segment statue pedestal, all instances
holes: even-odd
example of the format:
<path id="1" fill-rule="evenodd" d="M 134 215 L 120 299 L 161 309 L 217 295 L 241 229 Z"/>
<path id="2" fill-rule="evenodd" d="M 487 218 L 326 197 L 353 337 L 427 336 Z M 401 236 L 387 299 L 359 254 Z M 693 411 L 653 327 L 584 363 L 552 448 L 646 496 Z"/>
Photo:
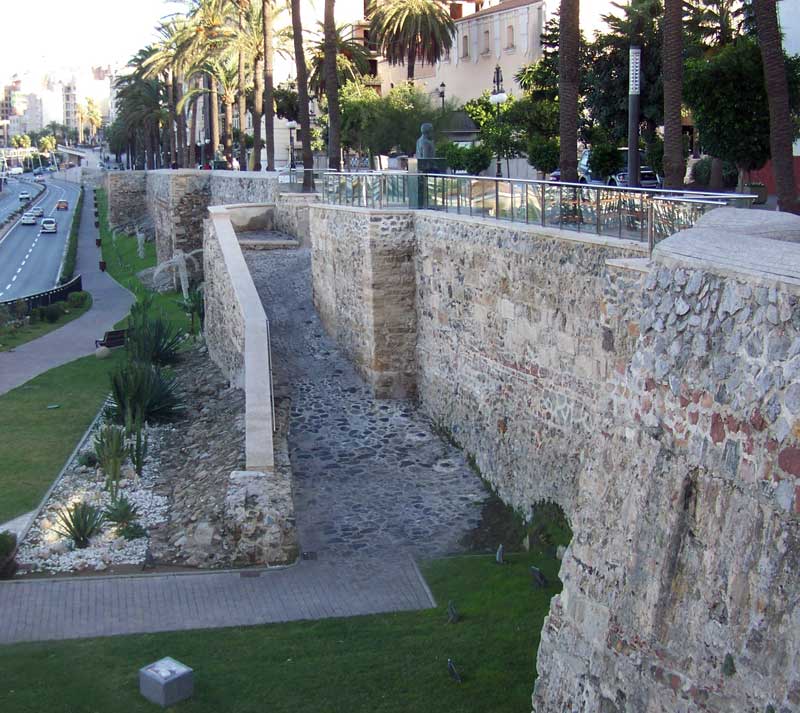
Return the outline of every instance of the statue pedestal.
<path id="1" fill-rule="evenodd" d="M 409 175 L 408 186 L 409 206 L 412 208 L 425 208 L 428 204 L 428 183 L 426 177 L 422 175 Z M 409 174 L 445 174 L 447 169 L 445 158 L 409 158 L 408 163 L 408 168 Z"/>

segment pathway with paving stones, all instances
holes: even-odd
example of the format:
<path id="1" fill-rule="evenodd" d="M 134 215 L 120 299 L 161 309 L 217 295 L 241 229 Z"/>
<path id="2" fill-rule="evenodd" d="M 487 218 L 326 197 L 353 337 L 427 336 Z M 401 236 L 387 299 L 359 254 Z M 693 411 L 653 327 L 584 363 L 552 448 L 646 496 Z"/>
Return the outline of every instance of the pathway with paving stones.
<path id="1" fill-rule="evenodd" d="M 271 320 L 276 393 L 292 398 L 290 445 L 295 481 L 294 493 L 301 546 L 311 557 L 285 569 L 38 580 L 0 581 L 0 643 L 247 625 L 427 608 L 436 605 L 414 560 L 460 551 L 459 540 L 479 524 L 481 505 L 488 496 L 478 476 L 469 469 L 461 452 L 437 438 L 426 418 L 407 401 L 377 401 L 323 330 L 311 303 L 310 258 L 307 249 L 247 253 L 247 260 Z"/>
<path id="2" fill-rule="evenodd" d="M 480 522 L 480 506 L 488 495 L 479 477 L 468 466 L 462 452 L 442 440 L 410 401 L 376 400 L 349 361 L 325 333 L 311 300 L 310 251 L 303 249 L 244 253 L 270 322 L 276 396 L 287 395 L 293 400 L 289 439 L 294 481 L 294 496 L 301 548 L 317 552 L 319 557 L 341 557 L 358 553 L 384 559 L 397 552 L 419 557 L 438 556 L 460 551 L 459 540 Z"/>

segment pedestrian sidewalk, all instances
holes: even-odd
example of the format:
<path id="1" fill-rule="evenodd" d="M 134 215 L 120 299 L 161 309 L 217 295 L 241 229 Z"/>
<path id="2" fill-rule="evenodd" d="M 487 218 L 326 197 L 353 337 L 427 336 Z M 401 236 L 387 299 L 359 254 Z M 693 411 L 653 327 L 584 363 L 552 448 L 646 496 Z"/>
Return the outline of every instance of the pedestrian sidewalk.
<path id="1" fill-rule="evenodd" d="M 134 296 L 106 273 L 99 270 L 99 250 L 94 243 L 99 231 L 94 227 L 92 190 L 87 187 L 84 194 L 84 204 L 80 222 L 76 274 L 81 274 L 83 289 L 91 293 L 93 300 L 92 308 L 79 318 L 39 338 L 7 352 L 0 352 L 0 395 L 53 368 L 95 352 L 94 340 L 99 338 L 117 322 L 126 316 L 134 300 Z"/>

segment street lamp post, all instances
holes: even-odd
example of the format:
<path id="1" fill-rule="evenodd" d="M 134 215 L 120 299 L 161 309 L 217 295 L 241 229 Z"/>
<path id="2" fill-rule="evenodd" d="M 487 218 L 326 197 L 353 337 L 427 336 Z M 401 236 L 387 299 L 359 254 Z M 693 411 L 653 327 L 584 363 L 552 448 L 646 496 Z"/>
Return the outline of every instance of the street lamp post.
<path id="1" fill-rule="evenodd" d="M 445 106 L 445 94 L 446 86 L 443 81 L 439 86 L 438 94 L 441 100 L 441 104 L 442 112 L 444 112 Z"/>
<path id="2" fill-rule="evenodd" d="M 496 107 L 498 128 L 500 120 L 501 104 L 507 100 L 507 95 L 504 90 L 503 85 L 503 75 L 499 64 L 495 66 L 493 81 L 493 90 L 489 99 L 491 104 Z M 501 158 L 498 145 L 496 168 L 496 177 L 502 177 L 501 164 Z"/>
<path id="3" fill-rule="evenodd" d="M 641 47 L 631 45 L 629 53 L 629 106 L 628 139 L 628 153 L 627 182 L 629 187 L 640 187 L 639 128 L 640 98 L 641 74 Z"/>
<path id="4" fill-rule="evenodd" d="M 294 147 L 294 131 L 298 128 L 298 124 L 295 120 L 290 120 L 287 124 L 287 128 L 289 129 L 290 151 L 290 169 L 294 169 L 296 166 L 295 162 Z"/>

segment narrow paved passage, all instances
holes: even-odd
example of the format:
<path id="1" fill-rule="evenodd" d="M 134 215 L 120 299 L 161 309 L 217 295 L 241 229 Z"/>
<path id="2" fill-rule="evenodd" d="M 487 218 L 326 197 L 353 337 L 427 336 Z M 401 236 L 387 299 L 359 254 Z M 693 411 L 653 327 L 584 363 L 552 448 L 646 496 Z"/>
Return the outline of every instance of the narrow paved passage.
<path id="1" fill-rule="evenodd" d="M 99 270 L 99 249 L 94 245 L 98 232 L 94 226 L 91 189 L 86 189 L 80 227 L 76 273 L 82 274 L 83 288 L 92 294 L 93 302 L 92 308 L 79 318 L 40 338 L 20 346 L 12 351 L 0 352 L 0 395 L 44 372 L 95 351 L 94 339 L 102 337 L 104 331 L 111 328 L 127 314 L 133 301 L 133 295 L 122 287 L 106 273 Z"/>
<path id="2" fill-rule="evenodd" d="M 312 303 L 309 249 L 253 251 L 244 253 L 270 321 L 275 392 L 292 397 L 292 412 L 289 440 L 294 479 L 293 489 L 301 548 L 314 551 L 322 558 L 339 558 L 357 555 L 384 561 L 400 551 L 416 556 L 436 556 L 460 551 L 459 539 L 478 525 L 481 505 L 488 495 L 480 479 L 467 465 L 463 453 L 437 436 L 430 423 L 410 401 L 373 399 L 371 391 L 324 330 Z"/>

